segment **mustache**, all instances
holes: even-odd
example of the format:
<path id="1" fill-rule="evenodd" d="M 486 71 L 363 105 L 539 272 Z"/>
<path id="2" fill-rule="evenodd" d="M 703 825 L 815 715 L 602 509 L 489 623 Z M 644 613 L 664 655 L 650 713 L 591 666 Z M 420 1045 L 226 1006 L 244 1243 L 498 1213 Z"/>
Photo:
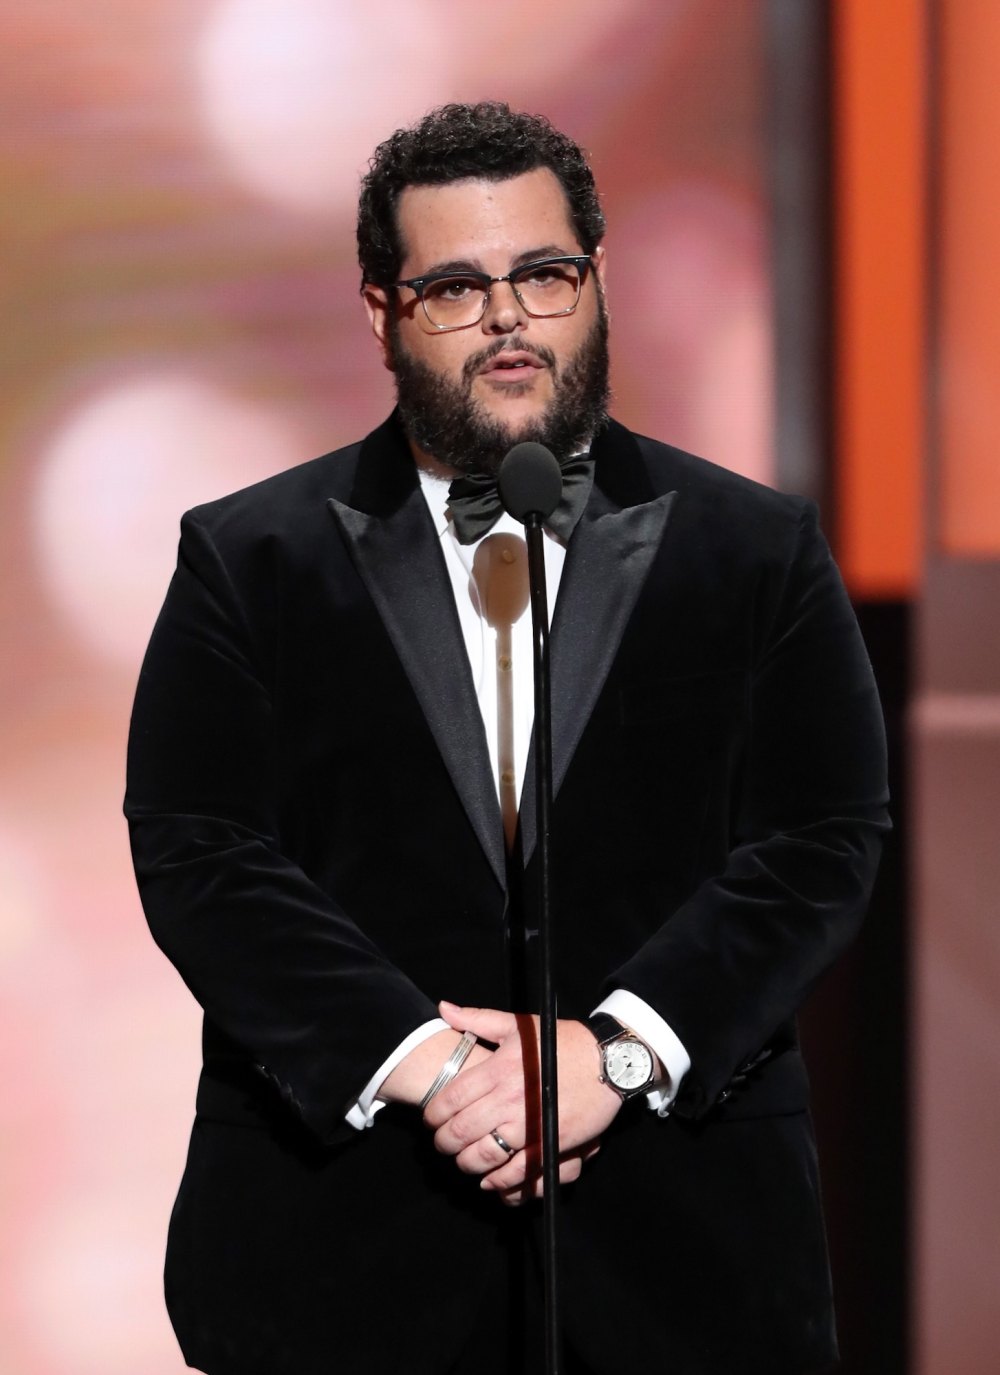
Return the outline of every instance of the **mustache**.
<path id="1" fill-rule="evenodd" d="M 556 361 L 554 352 L 545 346 L 527 342 L 515 336 L 507 338 L 502 338 L 466 359 L 463 365 L 463 378 L 467 383 L 478 373 L 483 366 L 499 355 L 505 352 L 518 352 L 530 354 L 555 371 Z"/>

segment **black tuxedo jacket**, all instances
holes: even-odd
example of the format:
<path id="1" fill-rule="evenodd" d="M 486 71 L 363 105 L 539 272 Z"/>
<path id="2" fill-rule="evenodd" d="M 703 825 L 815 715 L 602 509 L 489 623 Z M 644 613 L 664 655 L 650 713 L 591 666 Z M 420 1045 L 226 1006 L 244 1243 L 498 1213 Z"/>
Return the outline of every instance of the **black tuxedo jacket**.
<path id="1" fill-rule="evenodd" d="M 486 740 L 445 566 L 402 432 L 393 418 L 363 441 L 186 515 L 178 565 L 143 668 L 132 722 L 127 808 L 140 891 L 153 933 L 204 1008 L 204 1066 L 189 1160 L 172 1220 L 166 1276 L 168 1305 L 187 1360 L 215 1375 L 329 1375 L 336 1371 L 443 1371 L 466 1336 L 511 1218 L 435 1151 L 415 1111 L 390 1106 L 365 1133 L 346 1126 L 343 1113 L 384 1057 L 446 997 L 470 1005 L 509 1006 L 511 958 L 531 979 L 534 806 L 523 806 L 517 865 L 507 863 Z M 599 1372 L 789 1372 L 823 1367 L 835 1349 L 806 1079 L 794 1031 L 794 1009 L 858 928 L 886 822 L 883 730 L 868 659 L 812 507 L 612 424 L 595 440 L 596 486 L 569 548 L 553 624 L 554 870 L 561 1016 L 583 1016 L 614 986 L 632 990 L 660 1012 L 688 1048 L 693 1065 L 670 1118 L 627 1104 L 561 1209 L 566 1328 Z"/>

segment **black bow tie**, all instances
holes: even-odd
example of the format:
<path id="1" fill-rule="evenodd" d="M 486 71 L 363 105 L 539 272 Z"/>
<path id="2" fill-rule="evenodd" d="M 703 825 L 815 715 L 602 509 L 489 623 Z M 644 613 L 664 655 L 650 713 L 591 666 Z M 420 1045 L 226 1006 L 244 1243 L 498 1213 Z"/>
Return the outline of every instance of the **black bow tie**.
<path id="1" fill-rule="evenodd" d="M 456 536 L 461 544 L 473 544 L 492 528 L 504 512 L 495 476 L 472 474 L 454 479 L 450 484 L 447 508 L 450 512 Z M 594 460 L 588 452 L 571 458 L 560 465 L 563 478 L 562 495 L 558 506 L 544 524 L 565 543 L 573 532 L 590 494 L 594 473 Z"/>

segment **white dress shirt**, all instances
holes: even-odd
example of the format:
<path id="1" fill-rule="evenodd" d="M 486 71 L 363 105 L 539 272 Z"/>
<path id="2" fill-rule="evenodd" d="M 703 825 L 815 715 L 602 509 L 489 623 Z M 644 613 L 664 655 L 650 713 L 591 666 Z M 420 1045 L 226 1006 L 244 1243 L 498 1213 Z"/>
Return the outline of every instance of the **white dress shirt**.
<path id="1" fill-rule="evenodd" d="M 509 608 L 487 605 L 487 588 L 481 587 L 482 545 L 493 536 L 507 537 L 492 546 L 501 550 L 503 561 L 512 563 L 518 540 L 524 546 L 523 526 L 505 513 L 489 533 L 472 545 L 462 545 L 455 536 L 447 513 L 448 479 L 420 469 L 421 488 L 437 532 L 453 592 L 489 746 L 492 769 L 506 826 L 515 820 L 513 800 L 521 796 L 533 721 L 534 700 L 531 615 L 527 601 Z M 646 1095 L 650 1107 L 665 1117 L 690 1065 L 689 1055 L 671 1028 L 644 1000 L 623 988 L 612 991 L 597 1007 L 631 1029 L 654 1050 L 667 1078 Z M 371 1125 L 382 1102 L 376 1097 L 383 1082 L 407 1054 L 424 1040 L 448 1025 L 437 1017 L 413 1030 L 379 1067 L 347 1114 L 347 1121 L 358 1129 Z M 550 620 L 555 607 L 566 551 L 559 539 L 546 530 L 543 544 Z"/>

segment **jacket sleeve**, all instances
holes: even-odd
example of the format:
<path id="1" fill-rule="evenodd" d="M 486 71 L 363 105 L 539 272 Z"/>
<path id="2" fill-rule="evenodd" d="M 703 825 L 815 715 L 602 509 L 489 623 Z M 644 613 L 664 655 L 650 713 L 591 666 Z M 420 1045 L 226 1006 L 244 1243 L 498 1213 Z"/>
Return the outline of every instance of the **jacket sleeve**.
<path id="1" fill-rule="evenodd" d="M 131 724 L 125 806 L 139 890 L 154 939 L 176 966 L 209 1018 L 279 1090 L 309 1126 L 325 1139 L 350 1136 L 343 1114 L 375 1069 L 409 1032 L 436 1015 L 434 1003 L 386 958 L 342 909 L 282 852 L 275 809 L 272 710 L 260 653 L 224 562 L 196 514 L 189 513 L 183 521 L 178 564 L 141 670 Z"/>
<path id="2" fill-rule="evenodd" d="M 625 964 L 607 978 L 607 987 L 623 986 L 646 1000 L 666 1020 L 690 1054 L 692 1067 L 684 1082 L 677 1109 L 698 1116 L 713 1106 L 732 1080 L 791 1017 L 821 975 L 852 940 L 864 915 L 878 862 L 882 833 L 888 829 L 885 737 L 881 711 L 868 657 L 842 581 L 816 522 L 815 507 L 806 505 L 755 653 L 750 682 L 748 735 L 728 860 L 723 870 L 702 883 Z"/>

